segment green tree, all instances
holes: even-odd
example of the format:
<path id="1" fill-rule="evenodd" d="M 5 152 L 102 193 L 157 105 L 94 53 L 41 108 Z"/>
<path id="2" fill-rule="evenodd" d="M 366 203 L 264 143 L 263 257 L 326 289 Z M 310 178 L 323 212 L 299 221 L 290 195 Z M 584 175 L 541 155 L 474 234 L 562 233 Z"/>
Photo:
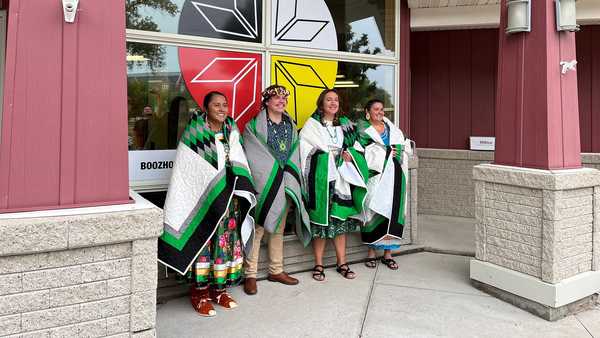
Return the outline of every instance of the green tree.
<path id="1" fill-rule="evenodd" d="M 340 91 L 346 103 L 344 109 L 351 119 L 355 119 L 364 117 L 363 110 L 364 105 L 371 99 L 377 98 L 384 101 L 386 108 L 394 108 L 391 95 L 375 81 L 370 80 L 367 74 L 368 70 L 374 70 L 378 67 L 386 67 L 381 65 L 362 63 L 347 62 L 341 64 L 339 73 L 345 75 L 345 80 L 351 80 L 358 85 L 358 87 Z M 372 50 L 369 47 L 369 40 L 367 34 L 361 34 L 358 38 L 352 30 L 350 25 L 346 25 L 345 44 L 347 51 L 355 53 L 374 55 L 381 53 L 381 49 L 377 47 Z"/>
<path id="2" fill-rule="evenodd" d="M 146 16 L 141 13 L 141 9 L 152 9 L 168 15 L 175 16 L 179 11 L 178 6 L 169 0 L 127 0 L 125 5 L 126 7 L 126 28 L 131 29 L 160 32 L 159 27 L 152 16 Z M 152 70 L 164 66 L 164 61 L 165 47 L 155 44 L 133 43 L 127 43 L 127 53 L 130 55 L 140 55 L 148 59 L 147 64 Z M 133 62 L 128 65 L 133 68 Z"/>

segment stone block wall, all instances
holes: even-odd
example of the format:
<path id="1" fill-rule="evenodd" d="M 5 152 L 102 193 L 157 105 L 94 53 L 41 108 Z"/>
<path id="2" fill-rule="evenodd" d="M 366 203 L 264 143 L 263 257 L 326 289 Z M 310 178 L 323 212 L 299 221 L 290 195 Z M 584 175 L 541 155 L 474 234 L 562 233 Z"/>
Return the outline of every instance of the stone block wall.
<path id="1" fill-rule="evenodd" d="M 418 213 L 423 214 L 443 215 L 465 217 L 475 217 L 474 204 L 474 185 L 472 179 L 472 170 L 475 165 L 490 163 L 494 160 L 494 152 L 461 150 L 418 148 L 417 153 L 419 160 L 418 205 Z M 600 154 L 593 153 L 582 153 L 582 162 L 584 167 L 600 169 Z"/>
<path id="2" fill-rule="evenodd" d="M 490 183 L 476 182 L 477 188 L 480 192 L 481 205 L 484 209 L 480 211 L 483 222 L 477 224 L 476 256 L 480 259 L 485 254 L 486 261 L 517 271 L 541 278 L 542 228 L 542 190 Z"/>
<path id="3" fill-rule="evenodd" d="M 538 278 L 545 282 L 554 284 L 585 272 L 598 270 L 597 258 L 600 251 L 598 243 L 598 227 L 600 212 L 600 176 L 597 170 L 582 169 L 560 172 L 488 165 L 482 165 L 474 168 L 476 220 L 476 258 L 481 261 L 491 263 Z"/>
<path id="4" fill-rule="evenodd" d="M 48 217 L 18 218 L 0 215 L 0 336 L 17 337 L 143 337 L 154 336 L 156 309 L 156 250 L 157 238 L 162 230 L 162 211 L 147 204 L 144 208 L 119 212 Z"/>
<path id="5" fill-rule="evenodd" d="M 593 244 L 594 200 L 594 187 L 557 191 L 544 191 L 544 221 L 546 245 L 554 245 L 554 252 L 546 252 L 547 257 L 553 256 L 553 259 L 545 259 L 543 267 L 543 280 L 555 283 L 581 273 L 592 270 Z"/>
<path id="6" fill-rule="evenodd" d="M 418 205 L 418 213 L 424 214 L 443 215 L 465 217 L 474 217 L 474 187 L 472 178 L 473 166 L 484 163 L 490 163 L 493 159 L 493 152 L 487 152 L 463 150 L 453 150 L 420 148 L 416 151 L 419 158 Z"/>

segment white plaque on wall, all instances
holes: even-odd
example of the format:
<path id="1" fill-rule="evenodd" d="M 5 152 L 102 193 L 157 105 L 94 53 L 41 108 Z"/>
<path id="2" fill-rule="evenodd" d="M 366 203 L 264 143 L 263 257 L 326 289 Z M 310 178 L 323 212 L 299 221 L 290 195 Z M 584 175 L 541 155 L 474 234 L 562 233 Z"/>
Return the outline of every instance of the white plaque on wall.
<path id="1" fill-rule="evenodd" d="M 494 151 L 495 149 L 495 137 L 477 137 L 471 136 L 470 139 L 470 150 L 490 151 Z"/>

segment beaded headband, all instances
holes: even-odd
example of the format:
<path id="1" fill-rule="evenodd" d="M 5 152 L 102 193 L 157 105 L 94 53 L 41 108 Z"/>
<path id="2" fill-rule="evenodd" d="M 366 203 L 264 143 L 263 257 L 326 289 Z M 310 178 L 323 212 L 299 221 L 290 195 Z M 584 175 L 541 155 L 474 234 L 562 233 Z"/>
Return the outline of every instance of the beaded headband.
<path id="1" fill-rule="evenodd" d="M 290 95 L 290 92 L 285 87 L 281 86 L 273 86 L 266 89 L 262 92 L 262 96 L 264 100 L 266 100 L 272 97 L 277 96 L 282 96 L 286 98 Z"/>

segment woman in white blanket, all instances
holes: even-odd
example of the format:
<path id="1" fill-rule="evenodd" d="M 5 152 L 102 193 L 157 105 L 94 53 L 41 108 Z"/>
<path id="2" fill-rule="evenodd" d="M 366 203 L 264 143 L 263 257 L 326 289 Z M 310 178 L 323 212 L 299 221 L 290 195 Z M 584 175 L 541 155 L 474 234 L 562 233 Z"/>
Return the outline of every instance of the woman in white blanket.
<path id="1" fill-rule="evenodd" d="M 322 92 L 317 101 L 317 110 L 305 123 L 300 133 L 300 146 L 302 173 L 305 179 L 306 205 L 310 217 L 313 248 L 315 257 L 315 266 L 313 270 L 313 278 L 319 282 L 325 280 L 323 261 L 323 255 L 327 239 L 333 239 L 337 258 L 337 272 L 347 279 L 352 279 L 357 276 L 346 263 L 346 233 L 357 231 L 361 222 L 353 217 L 360 217 L 360 211 L 354 202 L 353 195 L 360 194 L 358 190 L 365 192 L 365 181 L 368 169 L 362 155 L 357 152 L 363 149 L 358 142 L 358 137 L 353 124 L 345 117 L 340 116 L 340 107 L 339 96 L 335 90 L 327 89 Z"/>
<path id="2" fill-rule="evenodd" d="M 365 121 L 358 122 L 358 128 L 361 144 L 365 149 L 364 153 L 369 169 L 369 178 L 367 188 L 367 195 L 364 202 L 363 219 L 364 223 L 361 229 L 361 235 L 363 242 L 369 246 L 368 257 L 365 265 L 370 268 L 376 267 L 376 249 L 385 251 L 380 261 L 392 270 L 398 269 L 398 265 L 392 258 L 391 253 L 400 247 L 406 215 L 406 189 L 408 169 L 408 155 L 412 154 L 411 141 L 405 138 L 401 130 L 384 116 L 384 103 L 380 100 L 375 99 L 369 101 L 365 107 Z"/>
<path id="3" fill-rule="evenodd" d="M 243 275 L 243 251 L 250 252 L 254 230 L 254 221 L 250 214 L 256 203 L 252 178 L 235 121 L 229 116 L 227 98 L 220 92 L 210 92 L 205 96 L 203 104 L 206 113 L 197 113 L 192 116 L 180 140 L 164 209 L 164 232 L 158 243 L 158 260 L 182 274 L 188 274 L 192 280 L 190 295 L 192 306 L 200 315 L 210 317 L 216 314 L 211 301 L 226 309 L 236 308 L 237 304 L 227 292 L 226 288 L 239 283 Z"/>

